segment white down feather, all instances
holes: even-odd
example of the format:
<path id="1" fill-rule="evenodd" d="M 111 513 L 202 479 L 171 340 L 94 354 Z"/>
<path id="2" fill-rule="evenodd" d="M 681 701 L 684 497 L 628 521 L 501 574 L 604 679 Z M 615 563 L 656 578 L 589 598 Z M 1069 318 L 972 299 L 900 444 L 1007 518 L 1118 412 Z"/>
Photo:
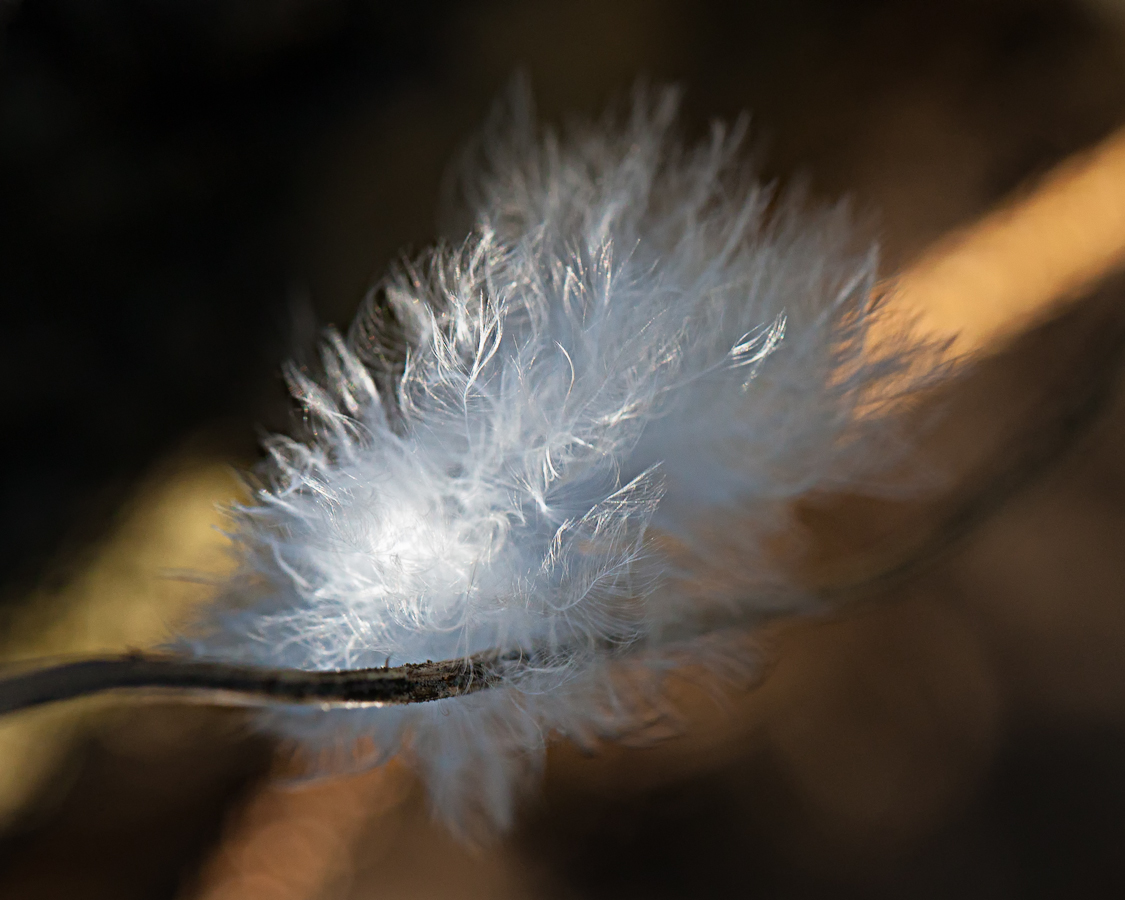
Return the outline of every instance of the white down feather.
<path id="1" fill-rule="evenodd" d="M 308 412 L 305 440 L 275 437 L 266 443 L 273 463 L 253 505 L 236 511 L 235 540 L 243 565 L 193 645 L 203 656 L 302 669 L 348 669 L 463 657 L 488 649 L 525 652 L 502 685 L 472 695 L 411 706 L 323 711 L 285 707 L 267 714 L 269 727 L 318 747 L 364 747 L 368 762 L 405 750 L 425 777 L 435 810 L 457 828 L 507 827 L 519 789 L 541 765 L 546 740 L 557 733 L 587 742 L 643 725 L 652 714 L 662 671 L 683 659 L 707 663 L 722 630 L 808 607 L 810 599 L 789 584 L 765 551 L 766 539 L 785 530 L 787 503 L 804 493 L 870 479 L 885 451 L 878 406 L 891 379 L 909 365 L 909 353 L 874 355 L 864 344 L 874 311 L 875 252 L 854 244 L 843 208 L 802 210 L 746 175 L 736 157 L 744 128 L 715 125 L 709 139 L 686 150 L 672 135 L 676 95 L 638 93 L 626 115 L 556 133 L 536 126 L 526 99 L 501 106 L 470 156 L 470 173 L 459 184 L 471 229 L 459 242 L 436 247 L 392 273 L 369 299 L 346 340 L 329 331 L 319 377 L 291 368 L 292 391 Z"/>

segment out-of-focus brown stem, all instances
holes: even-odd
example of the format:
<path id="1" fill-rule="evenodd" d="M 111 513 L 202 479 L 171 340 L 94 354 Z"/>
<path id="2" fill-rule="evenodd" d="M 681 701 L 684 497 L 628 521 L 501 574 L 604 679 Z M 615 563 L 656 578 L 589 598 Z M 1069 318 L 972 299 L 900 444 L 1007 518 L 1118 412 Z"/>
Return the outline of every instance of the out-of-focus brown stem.
<path id="1" fill-rule="evenodd" d="M 883 541 L 888 552 L 875 554 L 871 560 L 839 543 L 832 552 L 837 572 L 814 590 L 832 602 L 869 594 L 899 584 L 936 563 L 1016 494 L 1065 456 L 1101 419 L 1115 398 L 1125 360 L 1125 279 L 1119 277 L 1077 306 L 1010 341 L 1003 357 L 987 360 L 969 375 L 946 388 L 954 394 L 980 392 L 992 397 L 997 387 L 988 385 L 988 369 L 1036 364 L 1034 376 L 1026 380 L 1025 393 L 1033 400 L 1004 426 L 995 425 L 999 438 L 977 433 L 979 441 L 992 443 L 982 461 L 954 480 L 956 486 L 928 499 L 905 501 L 919 527 L 913 530 L 883 523 Z M 838 531 L 847 525 L 838 519 L 834 524 L 822 519 L 823 529 L 812 528 L 814 540 L 826 529 Z"/>
<path id="2" fill-rule="evenodd" d="M 394 762 L 364 773 L 290 788 L 269 782 L 258 789 L 230 822 L 218 849 L 203 870 L 191 896 L 195 900 L 315 900 L 347 878 L 358 842 L 368 824 L 389 813 L 408 795 L 410 775 Z"/>
<path id="3" fill-rule="evenodd" d="M 971 355 L 1049 316 L 1068 300 L 1089 291 L 1111 272 L 1125 265 L 1125 129 L 1118 129 L 1094 148 L 1070 157 L 1040 180 L 1034 189 L 1005 204 L 968 227 L 956 231 L 936 243 L 895 281 L 893 302 L 919 319 L 918 325 L 929 333 L 954 336 L 954 351 Z"/>

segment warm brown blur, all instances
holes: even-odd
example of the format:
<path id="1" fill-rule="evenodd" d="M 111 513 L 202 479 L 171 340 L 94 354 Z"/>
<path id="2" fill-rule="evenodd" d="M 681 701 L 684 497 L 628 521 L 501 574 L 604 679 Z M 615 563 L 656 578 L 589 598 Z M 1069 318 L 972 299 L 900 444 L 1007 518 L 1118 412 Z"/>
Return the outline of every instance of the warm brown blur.
<path id="1" fill-rule="evenodd" d="M 714 691 L 685 679 L 672 687 L 685 718 L 683 736 L 647 749 L 613 746 L 590 758 L 563 744 L 553 752 L 543 795 L 530 801 L 518 833 L 493 847 L 465 848 L 429 819 L 421 790 L 401 767 L 301 786 L 268 782 L 271 747 L 244 732 L 237 714 L 165 705 L 73 705 L 0 724 L 0 897 L 81 898 L 546 898 L 1118 896 L 1125 887 L 1125 552 L 1125 408 L 1118 397 L 1100 422 L 932 565 L 891 586 L 857 594 L 837 616 L 776 627 L 760 639 L 767 677 L 753 690 Z M 128 229 L 94 228 L 97 203 L 145 223 L 109 149 L 79 170 L 104 180 L 67 195 L 68 241 L 120 241 L 121 271 L 147 273 L 138 292 L 216 278 L 227 306 L 232 348 L 247 345 L 287 298 L 242 300 L 245 283 L 267 276 L 276 295 L 293 285 L 323 319 L 345 322 L 369 280 L 402 246 L 431 240 L 443 164 L 517 64 L 525 65 L 547 116 L 592 109 L 639 74 L 685 84 L 687 128 L 751 108 L 767 175 L 807 174 L 814 199 L 848 194 L 881 237 L 895 302 L 936 333 L 959 332 L 956 351 L 991 358 L 941 397 L 946 418 L 926 432 L 920 456 L 934 472 L 932 492 L 918 498 L 816 497 L 799 507 L 788 559 L 818 585 L 877 570 L 911 548 L 964 482 L 1003 466 L 1000 450 L 1056 413 L 1065 387 L 1125 308 L 1125 287 L 1090 294 L 1125 256 L 1125 75 L 1125 17 L 1114 0 L 954 0 L 941 4 L 815 0 L 737 3 L 635 0 L 453 3 L 426 13 L 361 2 L 239 3 L 227 5 L 176 57 L 203 84 L 199 108 L 246 102 L 204 119 L 182 90 L 163 106 L 176 152 L 158 159 L 191 202 L 167 216 L 222 220 L 221 242 L 197 238 L 181 271 Z M 271 357 L 253 377 L 209 349 L 192 349 L 192 322 L 171 293 L 154 305 L 154 330 L 182 329 L 188 379 L 155 383 L 153 406 L 121 407 L 118 429 L 149 465 L 84 472 L 93 498 L 115 477 L 115 521 L 48 547 L 67 572 L 6 606 L 2 647 L 11 656 L 153 643 L 206 592 L 160 576 L 165 570 L 224 571 L 213 506 L 238 494 L 214 458 L 249 461 L 253 421 L 285 425 Z M 11 24 L 24 107 L 2 94 L 0 111 L 52 103 L 48 73 L 67 70 L 31 39 L 111 85 L 143 85 L 155 56 L 113 57 L 145 45 L 142 20 L 106 12 L 96 30 L 63 3 L 28 3 Z M 127 344 L 114 346 L 138 381 L 172 377 Z M 140 102 L 130 121 L 97 120 L 120 141 L 161 114 Z M 2 140 L 47 140 L 14 113 L 0 121 Z M 194 383 L 196 365 L 224 372 L 223 404 Z M 1019 335 L 1066 307 L 1070 318 L 1021 339 Z M 174 453 L 190 421 L 207 439 Z M 290 343 L 300 352 L 309 333 L 298 315 Z M 264 170 L 275 192 L 245 193 Z M 118 396 L 108 367 L 99 403 Z M 238 249 L 237 265 L 213 247 L 225 240 Z M 128 323 L 148 339 L 142 305 Z M 85 398 L 76 375 L 61 396 Z M 365 40 L 390 62 L 367 63 Z M 63 290 L 37 270 L 41 290 Z"/>
<path id="2" fill-rule="evenodd" d="M 348 883 L 357 858 L 365 855 L 362 843 L 370 822 L 393 816 L 408 792 L 408 774 L 393 763 L 360 775 L 335 779 L 311 786 L 287 786 L 280 782 L 261 790 L 231 819 L 230 830 L 200 877 L 199 900 L 239 900 L 250 897 L 260 900 L 307 900 Z"/>
<path id="3" fill-rule="evenodd" d="M 1109 272 L 1125 264 L 1125 129 L 1119 130 L 1092 149 L 1073 155 L 1034 188 L 1030 196 L 1019 196 L 967 228 L 957 230 L 926 253 L 896 283 L 897 301 L 915 313 L 926 331 L 955 336 L 954 351 L 961 354 L 987 350 L 1029 323 L 1045 320 L 1060 305 L 1092 289 Z"/>

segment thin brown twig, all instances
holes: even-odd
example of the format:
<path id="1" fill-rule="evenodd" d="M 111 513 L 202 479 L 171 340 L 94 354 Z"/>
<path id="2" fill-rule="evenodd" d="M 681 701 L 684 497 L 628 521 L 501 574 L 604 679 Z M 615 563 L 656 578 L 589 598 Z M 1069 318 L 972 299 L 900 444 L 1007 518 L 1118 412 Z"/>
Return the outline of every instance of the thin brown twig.
<path id="1" fill-rule="evenodd" d="M 179 691 L 200 691 L 239 698 L 340 706 L 375 706 L 424 702 L 472 693 L 490 686 L 499 678 L 499 654 L 485 653 L 462 659 L 378 668 L 336 671 L 308 671 L 292 669 L 268 669 L 136 652 L 121 656 L 78 660 L 28 671 L 0 680 L 0 715 L 48 703 L 119 689 L 169 689 Z"/>

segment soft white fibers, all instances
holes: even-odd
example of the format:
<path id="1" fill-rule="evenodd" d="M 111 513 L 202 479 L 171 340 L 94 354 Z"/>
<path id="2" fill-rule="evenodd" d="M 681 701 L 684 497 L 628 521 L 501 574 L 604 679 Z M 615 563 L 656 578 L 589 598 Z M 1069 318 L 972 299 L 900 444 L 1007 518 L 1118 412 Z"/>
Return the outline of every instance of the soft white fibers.
<path id="1" fill-rule="evenodd" d="M 318 746 L 363 742 L 380 759 L 404 747 L 426 777 L 436 810 L 457 827 L 509 825 L 518 787 L 540 766 L 546 738 L 559 733 L 587 742 L 636 727 L 652 715 L 660 674 L 684 658 L 707 662 L 716 632 L 808 606 L 809 599 L 788 585 L 764 552 L 766 538 L 784 529 L 787 502 L 808 491 L 867 480 L 878 467 L 886 430 L 877 421 L 885 386 L 908 364 L 908 354 L 874 354 L 863 344 L 874 310 L 875 253 L 853 244 L 843 208 L 803 210 L 748 177 L 735 160 L 744 128 L 715 125 L 708 141 L 687 149 L 672 137 L 675 95 L 638 93 L 626 115 L 556 133 L 538 128 L 520 95 L 500 107 L 474 148 L 460 184 L 469 234 L 400 266 L 373 292 L 346 340 L 329 331 L 318 377 L 290 368 L 291 389 L 307 411 L 306 439 L 271 438 L 272 466 L 254 505 L 238 511 L 235 535 L 244 566 L 194 646 L 207 656 L 306 669 L 343 669 L 462 657 L 489 649 L 523 652 L 502 685 L 473 695 L 406 707 L 269 713 L 272 727 Z"/>

